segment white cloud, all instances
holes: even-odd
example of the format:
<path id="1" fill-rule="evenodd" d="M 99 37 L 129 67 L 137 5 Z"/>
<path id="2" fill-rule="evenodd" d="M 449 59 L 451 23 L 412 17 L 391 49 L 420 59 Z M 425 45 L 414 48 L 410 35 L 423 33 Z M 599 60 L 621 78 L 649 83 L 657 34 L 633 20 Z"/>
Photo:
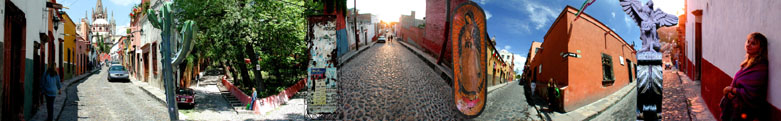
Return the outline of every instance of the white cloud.
<path id="1" fill-rule="evenodd" d="M 529 32 L 531 32 L 528 22 L 513 18 L 507 18 L 504 20 L 506 24 L 507 22 L 507 26 L 503 26 L 503 27 L 507 27 L 506 29 L 515 34 L 529 34 Z"/>
<path id="2" fill-rule="evenodd" d="M 117 5 L 123 6 L 127 6 L 137 4 L 140 2 L 137 0 L 109 0 L 113 3 Z"/>
<path id="3" fill-rule="evenodd" d="M 630 16 L 625 16 L 624 19 L 625 22 L 628 28 L 629 27 L 632 25 L 635 25 L 632 23 L 635 23 L 633 19 L 631 18 L 628 17 Z"/>
<path id="4" fill-rule="evenodd" d="M 616 15 L 615 12 L 611 12 L 612 17 L 615 18 Z"/>
<path id="5" fill-rule="evenodd" d="M 537 3 L 529 1 L 524 1 L 526 4 L 525 10 L 529 15 L 529 17 L 534 24 L 536 24 L 535 29 L 539 30 L 540 29 L 549 21 L 550 21 L 558 16 L 556 16 L 556 12 L 548 6 L 547 6 Z"/>
<path id="6" fill-rule="evenodd" d="M 511 46 L 509 45 L 505 45 L 504 48 L 504 50 L 510 50 L 511 48 Z"/>
<path id="7" fill-rule="evenodd" d="M 491 18 L 492 16 L 492 15 L 489 11 L 485 10 L 484 11 L 486 15 L 484 16 L 486 16 L 486 20 Z"/>
<path id="8" fill-rule="evenodd" d="M 488 1 L 489 0 L 476 0 L 473 2 L 479 3 L 481 5 L 485 5 Z"/>
<path id="9" fill-rule="evenodd" d="M 513 54 L 514 58 L 514 62 L 513 60 L 515 67 L 514 65 L 514 70 L 518 72 L 515 73 L 519 75 L 523 72 L 524 65 L 526 62 L 526 57 L 524 56 L 522 56 L 518 54 Z"/>

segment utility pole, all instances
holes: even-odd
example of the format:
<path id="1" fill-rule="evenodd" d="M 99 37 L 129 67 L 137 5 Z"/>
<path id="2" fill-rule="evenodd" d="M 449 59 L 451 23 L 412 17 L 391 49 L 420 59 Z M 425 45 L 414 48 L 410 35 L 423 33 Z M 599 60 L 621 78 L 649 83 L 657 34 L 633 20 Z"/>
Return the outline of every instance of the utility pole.
<path id="1" fill-rule="evenodd" d="M 357 10 L 357 0 L 353 0 L 354 2 L 354 9 L 353 20 L 354 18 L 353 25 L 353 30 L 355 34 L 356 45 L 356 49 L 357 51 L 360 47 L 360 43 L 359 32 L 357 29 L 357 19 L 358 15 Z"/>

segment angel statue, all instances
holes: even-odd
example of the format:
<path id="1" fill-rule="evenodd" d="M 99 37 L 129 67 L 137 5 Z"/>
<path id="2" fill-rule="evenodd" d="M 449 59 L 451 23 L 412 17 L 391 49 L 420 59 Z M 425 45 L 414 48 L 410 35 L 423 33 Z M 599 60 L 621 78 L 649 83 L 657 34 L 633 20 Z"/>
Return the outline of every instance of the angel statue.
<path id="1" fill-rule="evenodd" d="M 667 14 L 659 9 L 653 9 L 653 1 L 651 0 L 648 1 L 644 7 L 639 0 L 620 0 L 620 4 L 625 12 L 636 22 L 642 32 L 640 38 L 642 41 L 642 48 L 637 53 L 650 52 L 659 52 L 659 47 L 660 47 L 658 34 L 657 33 L 657 28 L 665 26 L 672 26 L 677 25 L 678 17 L 671 14 Z"/>
<path id="2" fill-rule="evenodd" d="M 661 115 L 662 91 L 662 80 L 661 53 L 659 53 L 660 46 L 657 31 L 658 28 L 664 26 L 673 26 L 677 24 L 678 18 L 673 15 L 665 13 L 659 9 L 653 10 L 653 1 L 649 0 L 644 7 L 638 0 L 619 0 L 623 9 L 638 25 L 641 31 L 642 48 L 637 51 L 637 56 L 638 64 L 636 67 L 636 71 L 638 81 L 637 85 L 638 93 L 637 111 L 639 118 L 643 118 L 645 120 L 655 120 Z"/>

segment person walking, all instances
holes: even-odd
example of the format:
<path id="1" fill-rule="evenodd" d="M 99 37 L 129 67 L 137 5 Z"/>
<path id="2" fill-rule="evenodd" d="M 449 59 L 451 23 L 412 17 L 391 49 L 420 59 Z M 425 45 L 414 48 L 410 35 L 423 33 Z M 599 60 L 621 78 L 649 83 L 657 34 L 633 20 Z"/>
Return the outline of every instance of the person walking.
<path id="1" fill-rule="evenodd" d="M 768 42 L 766 37 L 760 33 L 755 32 L 749 34 L 745 43 L 744 49 L 746 50 L 746 58 L 740 65 L 741 68 L 735 75 L 730 86 L 725 87 L 723 90 L 724 96 L 722 99 L 720 104 L 721 112 L 720 118 L 724 121 L 749 121 L 760 120 L 762 121 L 769 120 L 769 109 L 770 105 L 767 101 L 768 81 L 769 77 L 768 62 Z"/>
<path id="2" fill-rule="evenodd" d="M 47 105 L 47 121 L 51 121 L 53 117 L 53 104 L 56 96 L 61 93 L 59 90 L 61 88 L 61 84 L 60 79 L 58 73 L 55 69 L 56 65 L 56 63 L 50 63 L 44 72 L 43 78 L 42 78 L 41 82 L 42 82 L 40 86 L 44 91 L 46 101 Z"/>

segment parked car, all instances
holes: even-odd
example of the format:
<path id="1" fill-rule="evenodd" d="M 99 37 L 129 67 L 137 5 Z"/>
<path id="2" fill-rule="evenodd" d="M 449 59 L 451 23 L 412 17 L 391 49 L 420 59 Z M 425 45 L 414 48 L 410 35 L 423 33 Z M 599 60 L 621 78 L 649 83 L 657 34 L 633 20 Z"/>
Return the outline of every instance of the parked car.
<path id="1" fill-rule="evenodd" d="M 116 64 L 110 66 L 108 71 L 108 75 L 107 79 L 109 82 L 117 80 L 129 81 L 129 76 L 127 70 L 121 65 Z"/>
<path id="2" fill-rule="evenodd" d="M 187 108 L 194 108 L 195 104 L 195 92 L 193 89 L 189 88 L 178 88 L 176 92 L 176 101 L 180 108 L 184 107 Z"/>
<path id="3" fill-rule="evenodd" d="M 378 42 L 380 42 L 385 43 L 386 41 L 386 40 L 385 36 L 382 36 L 378 37 L 377 43 Z"/>

